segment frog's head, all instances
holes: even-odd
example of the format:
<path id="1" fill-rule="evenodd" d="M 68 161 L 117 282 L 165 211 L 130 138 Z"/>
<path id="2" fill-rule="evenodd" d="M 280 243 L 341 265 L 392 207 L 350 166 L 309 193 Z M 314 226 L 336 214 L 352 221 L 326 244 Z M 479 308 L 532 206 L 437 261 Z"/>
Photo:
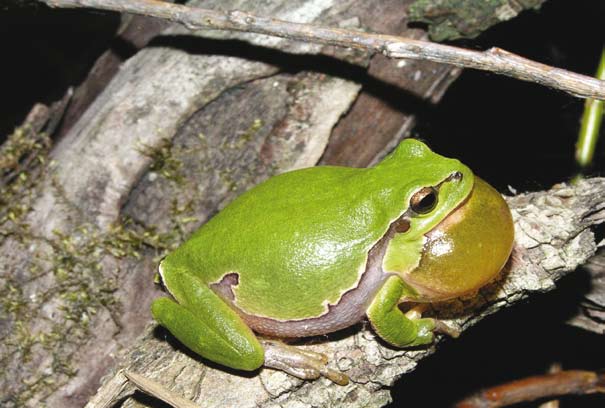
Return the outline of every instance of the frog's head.
<path id="1" fill-rule="evenodd" d="M 398 196 L 404 195 L 407 205 L 391 226 L 389 233 L 391 237 L 383 261 L 383 270 L 399 274 L 409 287 L 412 295 L 408 294 L 411 300 L 427 302 L 444 300 L 472 293 L 496 277 L 506 262 L 512 249 L 514 232 L 510 210 L 500 194 L 486 182 L 474 176 L 470 169 L 456 160 L 443 157 L 434 153 L 423 144 L 415 140 L 405 140 L 392 155 L 383 162 L 387 166 L 399 166 L 414 176 L 406 178 L 405 186 Z"/>

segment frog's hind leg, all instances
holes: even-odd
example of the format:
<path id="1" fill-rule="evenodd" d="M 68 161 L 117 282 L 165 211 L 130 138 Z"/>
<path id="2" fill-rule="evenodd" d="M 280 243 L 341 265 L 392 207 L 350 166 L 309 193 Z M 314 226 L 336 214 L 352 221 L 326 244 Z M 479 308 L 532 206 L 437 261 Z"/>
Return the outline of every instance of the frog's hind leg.
<path id="1" fill-rule="evenodd" d="M 251 371 L 257 369 L 264 364 L 264 352 L 263 348 L 252 331 L 244 322 L 239 315 L 205 284 L 197 278 L 186 273 L 170 273 L 166 270 L 162 275 L 164 282 L 177 302 L 167 298 L 160 298 L 155 300 L 152 305 L 152 313 L 155 319 L 188 348 L 211 361 L 236 369 Z"/>

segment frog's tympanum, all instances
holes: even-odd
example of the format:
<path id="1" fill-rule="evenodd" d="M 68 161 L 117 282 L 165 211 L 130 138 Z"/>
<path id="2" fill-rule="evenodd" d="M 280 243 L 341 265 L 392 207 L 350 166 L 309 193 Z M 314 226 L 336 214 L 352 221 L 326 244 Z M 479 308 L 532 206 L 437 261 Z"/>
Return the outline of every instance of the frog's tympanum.
<path id="1" fill-rule="evenodd" d="M 207 359 L 235 369 L 255 370 L 264 365 L 282 370 L 302 378 L 317 378 L 320 374 L 340 384 L 348 382 L 346 376 L 327 367 L 326 356 L 281 343 L 275 338 L 295 338 L 325 334 L 351 326 L 367 318 L 378 336 L 395 347 L 417 346 L 433 342 L 434 331 L 447 327 L 435 318 L 424 318 L 414 309 L 405 314 L 398 306 L 403 302 L 425 303 L 440 301 L 474 293 L 497 275 L 509 257 L 513 242 L 513 226 L 509 208 L 499 193 L 457 160 L 442 157 L 417 140 L 407 139 L 378 165 L 368 168 L 321 166 L 288 172 L 271 178 L 238 197 L 161 262 L 159 270 L 163 283 L 174 299 L 158 298 L 152 305 L 153 316 L 186 346 Z"/>

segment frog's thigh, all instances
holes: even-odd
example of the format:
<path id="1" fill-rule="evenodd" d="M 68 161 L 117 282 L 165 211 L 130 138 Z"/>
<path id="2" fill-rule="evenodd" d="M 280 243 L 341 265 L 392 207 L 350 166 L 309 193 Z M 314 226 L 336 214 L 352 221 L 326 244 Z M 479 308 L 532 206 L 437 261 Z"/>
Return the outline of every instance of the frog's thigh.
<path id="1" fill-rule="evenodd" d="M 391 276 L 386 281 L 370 305 L 367 311 L 368 318 L 377 334 L 384 340 L 393 345 L 398 347 L 411 346 L 431 343 L 433 340 L 433 331 L 435 327 L 435 323 L 433 319 L 410 319 L 399 309 L 398 304 L 403 294 L 405 286 L 400 278 L 396 276 Z"/>
<path id="2" fill-rule="evenodd" d="M 163 273 L 163 279 L 178 303 L 166 298 L 160 298 L 155 300 L 152 305 L 152 313 L 155 319 L 191 350 L 212 361 L 232 368 L 252 371 L 263 365 L 264 359 L 264 350 L 252 331 L 234 310 L 201 281 L 190 275 L 181 273 L 177 274 Z"/>

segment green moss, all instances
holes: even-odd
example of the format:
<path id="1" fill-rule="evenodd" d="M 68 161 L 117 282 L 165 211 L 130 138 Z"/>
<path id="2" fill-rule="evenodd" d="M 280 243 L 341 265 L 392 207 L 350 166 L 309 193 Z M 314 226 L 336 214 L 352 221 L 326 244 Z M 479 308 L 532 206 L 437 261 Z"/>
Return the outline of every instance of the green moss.
<path id="1" fill-rule="evenodd" d="M 172 199 L 169 212 L 169 228 L 144 225 L 128 217 L 123 217 L 110 228 L 102 230 L 89 220 L 69 198 L 53 175 L 53 163 L 47 158 L 51 143 L 47 136 L 25 127 L 16 130 L 0 148 L 0 242 L 9 239 L 16 243 L 15 251 L 31 254 L 22 271 L 9 271 L 0 280 L 0 313 L 11 321 L 14 329 L 1 340 L 7 349 L 16 351 L 21 363 L 26 365 L 41 348 L 52 358 L 51 370 L 39 372 L 26 380 L 11 402 L 15 406 L 26 405 L 30 398 L 51 392 L 65 383 L 76 372 L 71 364 L 72 357 L 90 337 L 90 324 L 95 315 L 106 310 L 119 328 L 122 305 L 116 302 L 115 293 L 119 288 L 119 271 L 102 270 L 109 257 L 117 260 L 130 259 L 133 263 L 144 255 L 153 257 L 155 263 L 180 244 L 190 232 L 192 224 L 198 223 L 193 203 L 200 200 L 199 193 Z M 142 146 L 141 152 L 150 158 L 150 171 L 182 188 L 187 181 L 184 172 L 183 158 L 205 148 L 208 139 L 199 133 L 199 146 L 183 148 L 166 139 L 157 147 Z M 41 237 L 34 234 L 26 221 L 42 189 L 50 186 L 57 201 L 56 211 L 65 211 L 65 219 L 70 220 L 70 226 L 53 231 L 49 236 Z M 262 120 L 256 118 L 247 129 L 235 138 L 234 148 L 249 142 L 263 126 Z M 55 314 L 43 328 L 33 331 L 29 322 L 44 320 L 41 304 L 53 304 Z M 28 282 L 51 277 L 52 283 L 38 293 L 27 293 Z M 237 184 L 231 172 L 227 170 L 222 177 L 229 189 L 236 190 Z"/>
<path id="2" fill-rule="evenodd" d="M 30 208 L 32 197 L 30 193 L 38 182 L 38 176 L 44 164 L 51 144 L 47 135 L 43 133 L 36 133 L 28 125 L 15 130 L 0 148 L 0 236 L 6 236 L 11 229 L 6 226 L 13 226 L 19 223 Z"/>
<path id="3" fill-rule="evenodd" d="M 165 139 L 157 146 L 153 146 L 143 145 L 140 150 L 141 153 L 147 156 L 152 160 L 150 165 L 149 170 L 158 174 L 169 180 L 179 183 L 183 183 L 184 177 L 182 172 L 183 164 L 173 153 L 173 143 L 171 139 Z"/>

